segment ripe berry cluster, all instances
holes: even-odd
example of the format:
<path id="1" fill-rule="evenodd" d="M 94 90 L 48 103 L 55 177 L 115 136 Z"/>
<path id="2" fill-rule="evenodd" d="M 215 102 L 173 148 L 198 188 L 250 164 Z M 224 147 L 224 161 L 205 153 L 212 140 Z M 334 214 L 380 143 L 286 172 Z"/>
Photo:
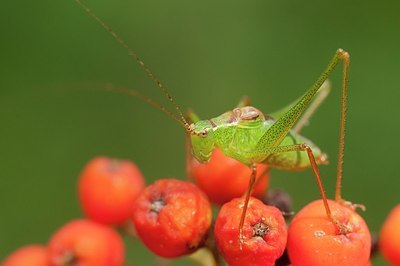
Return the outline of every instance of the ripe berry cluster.
<path id="1" fill-rule="evenodd" d="M 371 236 L 364 220 L 351 208 L 333 201 L 328 201 L 333 215 L 340 226 L 327 217 L 322 200 L 313 201 L 297 213 L 288 224 L 283 215 L 289 212 L 290 200 L 286 194 L 278 193 L 266 199 L 263 195 L 268 183 L 268 175 L 258 176 L 257 185 L 250 199 L 243 226 L 239 224 L 244 204 L 243 194 L 246 190 L 251 171 L 245 166 L 215 150 L 210 163 L 203 165 L 193 161 L 193 177 L 196 185 L 190 182 L 173 179 L 161 179 L 147 187 L 139 169 L 131 162 L 99 157 L 90 161 L 81 173 L 78 183 L 78 193 L 82 209 L 87 218 L 73 220 L 65 224 L 52 235 L 47 246 L 34 244 L 20 248 L 3 260 L 2 265 L 7 266 L 35 265 L 40 266 L 69 266 L 73 265 L 98 266 L 118 266 L 127 265 L 124 256 L 124 246 L 121 236 L 112 227 L 120 227 L 132 236 L 138 237 L 147 248 L 160 257 L 175 258 L 201 250 L 201 256 L 192 256 L 198 260 L 206 260 L 206 252 L 216 265 L 223 265 L 223 260 L 230 265 L 318 265 L 370 265 Z M 400 204 L 389 215 L 383 226 L 379 243 L 383 256 L 394 265 L 400 265 Z M 218 206 L 222 205 L 212 227 L 212 213 L 211 202 Z M 260 174 L 266 170 L 265 165 L 258 165 Z M 239 240 L 239 230 L 242 230 L 243 240 Z M 283 254 L 289 256 L 284 263 Z M 278 207 L 264 204 L 267 202 Z"/>

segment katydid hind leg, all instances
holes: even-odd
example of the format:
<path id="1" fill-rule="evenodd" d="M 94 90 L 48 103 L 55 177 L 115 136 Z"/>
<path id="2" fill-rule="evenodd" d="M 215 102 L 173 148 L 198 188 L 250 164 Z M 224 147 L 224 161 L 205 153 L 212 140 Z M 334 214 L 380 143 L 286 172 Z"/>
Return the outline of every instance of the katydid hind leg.
<path id="1" fill-rule="evenodd" d="M 341 92 L 341 101 L 340 124 L 338 158 L 336 184 L 336 189 L 335 200 L 343 204 L 348 204 L 341 198 L 341 188 L 343 167 L 344 143 L 346 119 L 347 101 L 347 95 L 349 71 L 350 57 L 348 53 L 342 49 L 338 49 L 325 70 L 317 80 L 296 104 L 295 104 L 272 125 L 260 139 L 254 151 L 255 155 L 262 155 L 270 147 L 278 146 L 310 104 L 313 98 L 323 84 L 328 78 L 339 62 L 343 61 L 343 70 Z"/>
<path id="2" fill-rule="evenodd" d="M 300 119 L 296 124 L 295 128 L 301 121 L 305 116 L 307 112 L 310 112 L 309 109 L 313 109 L 312 105 L 317 105 L 317 107 L 321 104 L 326 97 L 330 90 L 330 81 L 326 80 L 317 92 L 312 101 L 310 105 Z M 270 114 L 270 116 L 274 118 L 274 119 L 278 119 L 280 118 L 287 112 L 298 102 L 299 102 L 304 95 L 301 96 L 294 101 L 282 108 Z M 309 117 L 313 114 L 315 110 L 314 110 Z M 321 97 L 320 94 L 324 94 Z M 306 121 L 302 123 L 306 124 Z M 323 99 L 318 99 L 318 98 L 322 98 Z M 314 102 L 318 102 L 319 103 L 314 103 Z M 318 108 L 313 108 L 316 109 Z"/>
<path id="3" fill-rule="evenodd" d="M 299 134 L 304 127 L 308 125 L 310 120 L 312 116 L 327 97 L 329 95 L 331 87 L 331 83 L 328 78 L 323 84 L 306 110 L 300 118 L 295 125 L 292 130 L 297 133 Z"/>
<path id="4" fill-rule="evenodd" d="M 339 144 L 338 153 L 337 170 L 336 185 L 335 200 L 342 203 L 347 202 L 342 199 L 341 193 L 343 165 L 344 150 L 345 144 L 344 140 L 345 136 L 346 117 L 347 105 L 347 93 L 349 73 L 350 55 L 345 51 L 342 55 L 342 59 L 344 63 L 343 66 L 342 91 L 341 96 L 341 106 L 340 121 Z"/>
<path id="5" fill-rule="evenodd" d="M 343 62 L 343 67 L 341 99 L 340 127 L 339 136 L 338 161 L 337 159 L 337 170 L 336 185 L 335 200 L 343 205 L 347 206 L 353 209 L 359 208 L 362 210 L 366 209 L 364 205 L 360 204 L 354 204 L 350 202 L 343 199 L 341 195 L 342 181 L 343 166 L 343 162 L 345 143 L 345 132 L 346 122 L 347 100 L 347 94 L 349 73 L 350 55 L 346 52 L 340 49 L 337 52 Z"/>
<path id="6" fill-rule="evenodd" d="M 344 138 L 346 115 L 347 92 L 348 82 L 349 54 L 345 51 L 341 49 L 338 49 L 325 70 L 310 89 L 306 92 L 300 100 L 296 103 L 273 124 L 269 130 L 262 136 L 255 149 L 253 155 L 266 155 L 279 152 L 298 151 L 307 151 L 308 156 L 322 197 L 327 215 L 338 227 L 340 230 L 341 226 L 332 215 L 329 207 L 316 162 L 312 152 L 311 148 L 304 144 L 283 147 L 279 145 L 283 139 L 291 129 L 310 104 L 315 95 L 340 61 L 344 61 L 342 84 L 341 110 L 340 123 L 340 134 L 337 176 L 336 193 L 336 200 L 342 201 L 340 193 L 344 146 Z"/>
<path id="7" fill-rule="evenodd" d="M 278 146 L 301 116 L 310 104 L 321 86 L 327 79 L 338 63 L 342 60 L 345 62 L 342 90 L 342 97 L 347 95 L 348 63 L 348 53 L 339 48 L 336 52 L 325 70 L 317 80 L 298 102 L 296 103 L 271 126 L 260 139 L 256 147 L 256 153 L 262 153 L 264 148 Z M 345 107 L 345 101 L 342 100 L 342 114 Z"/>

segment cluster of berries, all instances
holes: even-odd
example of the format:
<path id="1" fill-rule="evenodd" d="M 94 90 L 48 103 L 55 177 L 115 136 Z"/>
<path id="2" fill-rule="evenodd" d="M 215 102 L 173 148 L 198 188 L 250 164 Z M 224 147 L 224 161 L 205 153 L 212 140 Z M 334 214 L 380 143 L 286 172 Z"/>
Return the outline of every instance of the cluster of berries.
<path id="1" fill-rule="evenodd" d="M 250 199 L 242 229 L 238 227 L 244 204 L 243 198 L 250 175 L 250 169 L 216 150 L 209 164 L 200 164 L 193 162 L 193 175 L 196 185 L 190 182 L 173 179 L 161 179 L 146 187 L 144 179 L 138 168 L 131 162 L 98 157 L 89 162 L 79 178 L 78 188 L 81 206 L 87 218 L 68 222 L 52 235 L 47 246 L 39 245 L 31 245 L 20 248 L 3 260 L 2 265 L 7 266 L 35 265 L 40 266 L 68 266 L 72 265 L 101 266 L 119 266 L 126 265 L 124 258 L 124 246 L 121 236 L 111 227 L 120 226 L 126 229 L 128 224 L 133 224 L 134 230 L 125 230 L 139 238 L 146 247 L 158 256 L 169 258 L 174 258 L 193 253 L 198 250 L 207 250 L 212 257 L 214 265 L 221 264 L 223 259 L 230 265 L 302 265 L 370 265 L 371 236 L 364 220 L 351 208 L 333 201 L 329 201 L 333 216 L 344 228 L 340 228 L 327 217 L 324 206 L 321 200 L 310 203 L 295 215 L 288 225 L 283 215 L 287 212 L 287 198 L 283 202 L 281 195 L 272 200 L 281 209 L 265 204 L 266 200 L 261 200 L 268 185 L 268 175 L 258 176 L 257 185 Z M 400 265 L 400 205 L 394 209 L 385 222 L 381 232 L 380 247 L 385 258 L 395 265 Z M 210 202 L 222 206 L 212 227 L 212 210 Z M 266 166 L 259 165 L 258 173 L 264 172 Z M 243 239 L 239 241 L 239 230 L 242 230 Z M 285 263 L 282 257 L 284 251 L 288 258 Z"/>

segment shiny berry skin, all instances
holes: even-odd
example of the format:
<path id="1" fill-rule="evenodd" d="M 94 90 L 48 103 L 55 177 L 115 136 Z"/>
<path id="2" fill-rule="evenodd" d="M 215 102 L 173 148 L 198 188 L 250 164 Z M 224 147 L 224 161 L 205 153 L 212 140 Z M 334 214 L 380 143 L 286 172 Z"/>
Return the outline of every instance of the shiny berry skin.
<path id="1" fill-rule="evenodd" d="M 239 225 L 244 203 L 243 198 L 236 198 L 223 205 L 216 220 L 214 232 L 217 246 L 224 258 L 230 266 L 241 265 L 252 266 L 261 265 L 263 266 L 274 265 L 276 260 L 282 255 L 285 249 L 287 238 L 287 231 L 285 221 L 280 210 L 274 207 L 265 205 L 258 199 L 251 197 L 249 203 L 245 218 L 243 229 L 243 241 L 242 248 L 240 248 L 238 237 L 239 237 Z"/>
<path id="2" fill-rule="evenodd" d="M 211 157 L 210 162 L 203 164 L 199 163 L 195 158 L 192 162 L 193 176 L 195 182 L 207 195 L 212 202 L 219 205 L 228 202 L 234 198 L 239 197 L 245 194 L 250 179 L 251 171 L 249 167 L 230 157 L 224 155 L 220 149 L 215 149 Z M 254 189 L 253 196 L 256 197 L 261 198 L 268 185 L 268 179 L 269 173 L 267 173 Z M 257 179 L 267 168 L 267 166 L 263 164 L 257 164 Z"/>
<path id="3" fill-rule="evenodd" d="M 129 220 L 132 214 L 133 203 L 145 187 L 145 182 L 143 177 L 136 165 L 129 161 L 112 159 L 104 157 L 98 157 L 91 160 L 85 167 L 79 178 L 78 191 L 80 202 L 83 210 L 87 217 L 97 222 L 113 225 L 119 225 L 124 223 Z"/>
<path id="4" fill-rule="evenodd" d="M 381 252 L 385 259 L 393 265 L 400 266 L 400 204 L 399 204 L 393 208 L 386 219 L 381 229 L 380 234 L 379 245 Z"/>
<path id="5" fill-rule="evenodd" d="M 74 220 L 64 225 L 56 232 L 52 236 L 48 244 L 49 255 L 53 266 L 67 266 L 74 265 L 97 266 L 120 266 L 124 265 L 124 246 L 120 235 L 110 228 L 108 226 L 88 220 Z"/>
<path id="6" fill-rule="evenodd" d="M 4 260 L 0 265 L 7 266 L 50 266 L 50 262 L 47 249 L 45 246 L 39 245 L 33 244 L 35 245 L 30 245 L 24 246 L 16 250 L 6 258 Z"/>
<path id="7" fill-rule="evenodd" d="M 135 204 L 133 214 L 133 223 L 138 236 L 147 247 L 151 251 L 159 256 L 172 258 L 191 253 L 195 251 L 198 247 L 202 246 L 207 235 L 211 222 L 212 216 L 210 204 L 205 194 L 197 187 L 191 183 L 174 179 L 161 179 L 146 188 Z"/>
<path id="8" fill-rule="evenodd" d="M 317 200 L 304 207 L 300 212 L 296 214 L 289 226 L 287 250 L 291 263 L 296 266 L 306 265 L 308 266 L 319 265 L 323 265 L 327 266 L 332 265 L 336 266 L 341 265 L 358 265 L 363 266 L 368 265 L 369 261 L 371 245 L 371 236 L 367 226 L 362 217 L 353 210 L 335 201 L 329 200 L 329 205 L 334 218 L 347 228 L 347 233 L 341 233 L 335 224 L 327 217 L 322 200 Z"/>

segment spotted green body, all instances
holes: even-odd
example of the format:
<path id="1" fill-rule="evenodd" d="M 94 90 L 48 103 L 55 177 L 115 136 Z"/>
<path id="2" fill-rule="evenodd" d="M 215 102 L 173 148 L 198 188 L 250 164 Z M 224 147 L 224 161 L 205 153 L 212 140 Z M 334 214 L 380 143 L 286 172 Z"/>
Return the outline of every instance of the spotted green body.
<path id="1" fill-rule="evenodd" d="M 191 125 L 196 132 L 204 131 L 208 134 L 200 135 L 192 135 L 191 138 L 193 154 L 199 162 L 206 162 L 210 159 L 212 151 L 216 148 L 221 149 L 224 154 L 237 160 L 247 165 L 254 163 L 265 163 L 270 167 L 288 170 L 300 170 L 311 166 L 307 153 L 303 151 L 294 151 L 275 153 L 269 153 L 259 154 L 255 152 L 261 139 L 276 121 L 276 119 L 265 115 L 257 109 L 251 106 L 244 106 L 227 112 L 217 117 L 207 120 L 201 120 Z M 321 153 L 321 150 L 309 140 L 298 134 L 290 130 L 283 139 L 277 146 L 283 147 L 298 144 L 306 144 L 312 148 L 313 154 L 316 159 L 317 163 L 324 163 L 326 159 L 325 154 Z"/>

